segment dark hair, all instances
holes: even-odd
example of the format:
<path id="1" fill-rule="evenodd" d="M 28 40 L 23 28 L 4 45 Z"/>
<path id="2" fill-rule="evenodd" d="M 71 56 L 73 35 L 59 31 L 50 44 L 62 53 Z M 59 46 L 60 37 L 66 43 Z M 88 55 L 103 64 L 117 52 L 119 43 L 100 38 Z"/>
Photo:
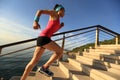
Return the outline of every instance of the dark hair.
<path id="1" fill-rule="evenodd" d="M 61 5 L 57 4 L 54 6 L 54 10 L 56 10 L 57 7 Z"/>
<path id="2" fill-rule="evenodd" d="M 62 6 L 61 4 L 57 4 L 54 6 L 54 10 L 56 10 L 57 7 Z M 62 8 L 62 9 L 66 10 L 63 8 Z"/>

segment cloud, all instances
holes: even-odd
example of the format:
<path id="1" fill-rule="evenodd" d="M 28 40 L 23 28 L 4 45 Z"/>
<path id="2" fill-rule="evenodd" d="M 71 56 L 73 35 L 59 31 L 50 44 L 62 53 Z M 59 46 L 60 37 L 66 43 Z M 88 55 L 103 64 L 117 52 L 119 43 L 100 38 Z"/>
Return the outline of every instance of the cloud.
<path id="1" fill-rule="evenodd" d="M 40 31 L 39 30 L 35 30 L 31 28 L 33 27 L 30 28 L 26 26 L 20 24 L 6 19 L 4 18 L 0 18 L 0 44 L 5 44 L 13 42 L 15 42 L 19 41 L 33 38 L 37 37 Z"/>

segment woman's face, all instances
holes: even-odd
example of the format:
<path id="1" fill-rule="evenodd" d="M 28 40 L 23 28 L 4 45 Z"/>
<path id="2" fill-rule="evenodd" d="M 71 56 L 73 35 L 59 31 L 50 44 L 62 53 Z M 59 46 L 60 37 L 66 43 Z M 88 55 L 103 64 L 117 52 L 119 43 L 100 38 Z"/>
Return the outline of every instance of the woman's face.
<path id="1" fill-rule="evenodd" d="M 58 11 L 58 13 L 60 17 L 64 17 L 65 10 L 63 9 L 62 9 Z"/>

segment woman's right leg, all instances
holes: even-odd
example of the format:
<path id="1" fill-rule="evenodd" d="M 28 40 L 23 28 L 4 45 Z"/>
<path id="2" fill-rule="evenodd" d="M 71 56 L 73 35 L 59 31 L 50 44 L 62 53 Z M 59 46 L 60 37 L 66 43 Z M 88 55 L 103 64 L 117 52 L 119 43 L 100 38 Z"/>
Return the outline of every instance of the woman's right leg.
<path id="1" fill-rule="evenodd" d="M 58 44 L 53 41 L 51 41 L 51 42 L 44 46 L 43 47 L 49 50 L 54 51 L 54 52 L 50 58 L 43 66 L 46 68 L 49 66 L 50 66 L 50 64 L 54 62 L 56 60 L 60 58 L 61 58 L 62 54 L 63 54 L 63 50 Z"/>
<path id="2" fill-rule="evenodd" d="M 21 78 L 21 80 L 26 80 L 27 77 L 30 72 L 33 68 L 39 61 L 39 60 L 45 49 L 42 47 L 36 47 L 35 52 L 34 50 L 34 54 L 31 60 L 27 65 L 23 74 Z"/>

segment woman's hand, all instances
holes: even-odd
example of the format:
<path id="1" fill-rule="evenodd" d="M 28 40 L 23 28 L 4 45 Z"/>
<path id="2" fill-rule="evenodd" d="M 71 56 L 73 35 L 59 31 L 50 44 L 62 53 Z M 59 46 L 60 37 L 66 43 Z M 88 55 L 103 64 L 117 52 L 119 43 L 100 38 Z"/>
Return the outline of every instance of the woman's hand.
<path id="1" fill-rule="evenodd" d="M 64 25 L 63 21 L 62 23 L 61 21 L 60 27 L 63 27 Z"/>
<path id="2" fill-rule="evenodd" d="M 41 26 L 37 23 L 39 22 L 34 21 L 33 25 L 33 29 L 39 29 L 40 27 Z"/>

